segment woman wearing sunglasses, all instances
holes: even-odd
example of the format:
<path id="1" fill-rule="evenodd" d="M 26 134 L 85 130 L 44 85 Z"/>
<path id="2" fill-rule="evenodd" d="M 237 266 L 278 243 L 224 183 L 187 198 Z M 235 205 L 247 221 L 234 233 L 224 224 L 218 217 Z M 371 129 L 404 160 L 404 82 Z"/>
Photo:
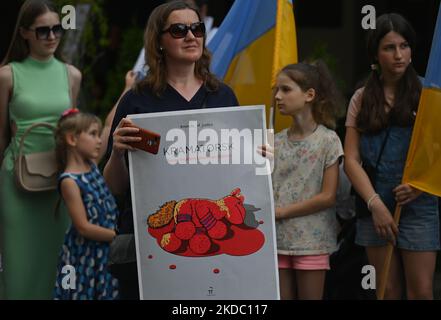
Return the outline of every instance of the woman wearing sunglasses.
<path id="1" fill-rule="evenodd" d="M 135 89 L 127 92 L 122 98 L 117 108 L 112 127 L 108 147 L 108 154 L 109 158 L 104 171 L 105 178 L 114 193 L 125 196 L 126 208 L 122 208 L 119 229 L 121 233 L 133 233 L 133 227 L 127 164 L 125 160 L 126 150 L 132 150 L 128 143 L 139 139 L 130 136 L 138 130 L 123 126 L 132 122 L 125 117 L 130 114 L 171 111 L 216 107 L 237 106 L 238 102 L 232 90 L 220 82 L 209 72 L 210 55 L 205 46 L 206 37 L 204 25 L 196 8 L 182 1 L 175 1 L 158 6 L 151 14 L 147 26 L 144 39 L 146 55 L 146 62 L 150 68 L 146 78 L 137 84 Z M 128 268 L 124 274 L 132 276 L 120 280 L 121 295 L 125 298 L 136 298 L 138 291 L 136 269 L 136 263 Z"/>
<path id="2" fill-rule="evenodd" d="M 57 191 L 39 192 L 23 192 L 16 187 L 13 169 L 20 139 L 27 128 L 37 122 L 48 122 L 55 125 L 62 112 L 69 107 L 76 105 L 76 98 L 80 87 L 81 73 L 75 68 L 60 61 L 59 54 L 59 44 L 63 31 L 58 14 L 51 2 L 43 0 L 28 0 L 21 7 L 9 50 L 0 67 L 0 160 L 2 164 L 0 174 L 0 233 L 3 237 L 0 241 L 3 266 L 3 279 L 0 279 L 0 290 L 6 299 L 51 299 L 54 284 L 58 255 L 68 223 L 67 215 L 63 214 L 58 218 L 54 218 L 54 209 L 58 196 Z M 53 132 L 45 128 L 36 128 L 27 136 L 24 153 L 34 153 L 48 150 L 54 147 Z"/>

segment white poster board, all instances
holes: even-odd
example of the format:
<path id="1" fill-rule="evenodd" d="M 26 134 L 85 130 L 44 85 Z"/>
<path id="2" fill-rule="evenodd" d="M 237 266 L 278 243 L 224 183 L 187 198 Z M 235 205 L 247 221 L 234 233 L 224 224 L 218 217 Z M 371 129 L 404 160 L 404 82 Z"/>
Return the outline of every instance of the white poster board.
<path id="1" fill-rule="evenodd" d="M 159 151 L 156 155 L 142 151 L 129 152 L 129 165 L 137 258 L 140 299 L 207 299 L 220 300 L 251 299 L 268 300 L 279 299 L 273 197 L 269 162 L 256 153 L 256 146 L 261 144 L 266 135 L 264 106 L 213 108 L 206 109 L 133 115 L 128 117 L 138 126 L 161 135 Z"/>

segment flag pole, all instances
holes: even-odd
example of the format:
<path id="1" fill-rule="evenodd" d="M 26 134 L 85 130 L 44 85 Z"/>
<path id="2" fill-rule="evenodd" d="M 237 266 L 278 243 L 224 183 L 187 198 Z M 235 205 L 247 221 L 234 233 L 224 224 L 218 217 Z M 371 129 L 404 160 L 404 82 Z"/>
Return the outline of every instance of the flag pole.
<path id="1" fill-rule="evenodd" d="M 379 300 L 383 300 L 384 298 L 387 283 L 389 274 L 391 260 L 394 249 L 394 245 L 393 244 L 389 242 L 387 246 L 387 249 L 385 258 L 380 278 L 378 291 L 377 292 L 377 299 Z M 398 226 L 401 214 L 401 206 L 397 205 L 395 209 L 394 216 L 394 220 L 397 226 Z"/>

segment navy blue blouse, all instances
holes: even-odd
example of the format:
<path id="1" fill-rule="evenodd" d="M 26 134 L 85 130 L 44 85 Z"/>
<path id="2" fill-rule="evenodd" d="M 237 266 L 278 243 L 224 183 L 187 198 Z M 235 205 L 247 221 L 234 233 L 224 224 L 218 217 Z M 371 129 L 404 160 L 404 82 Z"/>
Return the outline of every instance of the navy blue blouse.
<path id="1" fill-rule="evenodd" d="M 107 151 L 107 155 L 109 158 L 112 148 L 113 140 L 112 136 L 115 129 L 121 120 L 128 115 L 134 114 L 188 110 L 193 109 L 199 109 L 203 107 L 209 108 L 218 107 L 238 106 L 239 104 L 235 95 L 231 88 L 222 83 L 217 91 L 209 92 L 204 85 L 199 89 L 189 102 L 172 87 L 168 84 L 163 94 L 159 97 L 149 90 L 141 93 L 137 93 L 132 90 L 128 91 L 122 98 L 117 108 L 115 116 L 113 120 Z"/>

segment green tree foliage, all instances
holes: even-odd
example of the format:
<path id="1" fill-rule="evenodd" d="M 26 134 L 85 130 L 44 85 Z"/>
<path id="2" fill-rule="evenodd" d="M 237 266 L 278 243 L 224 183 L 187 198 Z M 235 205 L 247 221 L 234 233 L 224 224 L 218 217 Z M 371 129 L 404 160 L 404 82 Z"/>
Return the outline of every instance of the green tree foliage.
<path id="1" fill-rule="evenodd" d="M 104 0 L 53 0 L 60 9 L 66 5 L 76 6 L 80 4 L 86 4 L 91 6 L 87 17 L 85 26 L 81 33 L 81 39 L 78 47 L 70 62 L 82 71 L 83 77 L 82 85 L 80 95 L 80 104 L 82 109 L 94 113 L 99 114 L 99 109 L 97 103 L 93 97 L 93 93 L 96 86 L 96 78 L 93 74 L 93 68 L 95 63 L 104 52 L 108 46 L 107 33 L 108 35 L 108 22 L 103 7 Z M 81 31 L 70 30 L 67 32 L 79 32 Z"/>
<path id="2" fill-rule="evenodd" d="M 116 102 L 120 95 L 125 85 L 125 76 L 127 72 L 133 68 L 140 51 L 143 46 L 143 34 L 144 30 L 140 28 L 133 22 L 132 25 L 123 31 L 120 45 L 118 49 L 118 53 L 115 66 L 109 72 L 107 79 L 107 86 L 106 91 L 101 103 L 103 111 L 110 110 Z"/>
<path id="3" fill-rule="evenodd" d="M 124 87 L 124 81 L 126 72 L 132 68 L 143 45 L 143 29 L 138 26 L 134 20 L 131 25 L 121 31 L 121 39 L 118 43 L 116 48 L 110 48 L 109 43 L 109 23 L 106 17 L 105 6 L 105 0 L 53 0 L 61 10 L 64 5 L 69 5 L 76 6 L 80 4 L 85 4 L 90 5 L 90 10 L 83 30 L 81 34 L 80 44 L 73 57 L 71 63 L 80 69 L 83 75 L 82 85 L 80 95 L 80 105 L 81 109 L 91 112 L 104 118 L 114 105 L 119 97 Z M 109 63 L 109 54 L 112 55 L 112 63 Z M 79 32 L 72 30 L 71 32 Z M 116 53 L 115 56 L 111 54 Z"/>

